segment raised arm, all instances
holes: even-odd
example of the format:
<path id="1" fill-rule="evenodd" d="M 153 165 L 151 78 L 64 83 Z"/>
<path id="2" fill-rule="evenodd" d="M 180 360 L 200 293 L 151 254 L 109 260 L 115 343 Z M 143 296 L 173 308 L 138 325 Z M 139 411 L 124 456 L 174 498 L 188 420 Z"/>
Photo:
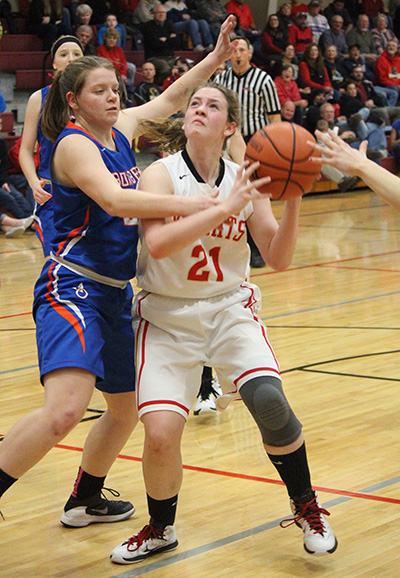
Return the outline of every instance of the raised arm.
<path id="1" fill-rule="evenodd" d="M 213 51 L 209 54 L 195 66 L 172 84 L 169 88 L 156 98 L 145 104 L 138 107 L 129 108 L 121 111 L 116 126 L 131 141 L 142 133 L 138 130 L 138 122 L 143 119 L 150 120 L 154 119 L 167 118 L 179 110 L 184 106 L 191 91 L 202 82 L 208 80 L 212 74 L 225 60 L 229 59 L 236 45 L 236 41 L 231 42 L 229 34 L 233 27 L 233 17 L 229 17 L 221 26 L 220 32 L 217 43 Z"/>
<path id="2" fill-rule="evenodd" d="M 316 130 L 316 135 L 325 145 L 323 148 L 318 145 L 314 145 L 316 149 L 323 153 L 323 163 L 332 165 L 346 174 L 357 176 L 361 178 L 365 183 L 369 187 L 384 200 L 394 208 L 400 211 L 400 179 L 395 175 L 366 158 L 367 141 L 362 142 L 359 150 L 353 149 L 330 130 L 330 138 Z M 315 158 L 314 161 L 321 163 L 321 159 Z"/>

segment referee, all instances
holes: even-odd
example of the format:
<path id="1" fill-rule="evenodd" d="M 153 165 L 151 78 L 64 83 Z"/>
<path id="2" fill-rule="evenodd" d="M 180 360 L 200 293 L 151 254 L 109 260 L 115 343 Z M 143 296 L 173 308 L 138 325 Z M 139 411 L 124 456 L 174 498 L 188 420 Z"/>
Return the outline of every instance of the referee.
<path id="1" fill-rule="evenodd" d="M 247 38 L 240 38 L 231 59 L 231 67 L 216 77 L 214 81 L 232 90 L 238 94 L 241 113 L 241 133 L 246 143 L 256 131 L 271 123 L 281 121 L 280 104 L 274 82 L 266 72 L 252 65 L 251 61 L 254 49 Z M 265 264 L 252 238 L 248 232 L 248 240 L 251 251 L 251 267 L 263 267 Z"/>

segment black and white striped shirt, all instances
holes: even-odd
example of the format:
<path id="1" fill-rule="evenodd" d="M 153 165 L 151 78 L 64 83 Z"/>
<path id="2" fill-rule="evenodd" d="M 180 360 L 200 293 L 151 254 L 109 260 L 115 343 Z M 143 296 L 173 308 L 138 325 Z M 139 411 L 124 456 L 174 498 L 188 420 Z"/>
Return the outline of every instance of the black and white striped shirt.
<path id="1" fill-rule="evenodd" d="M 258 130 L 268 124 L 268 115 L 280 114 L 280 103 L 277 94 L 275 84 L 271 77 L 264 71 L 259 68 L 251 66 L 243 75 L 239 76 L 235 74 L 232 68 L 225 71 L 216 77 L 215 82 L 224 86 L 232 90 L 238 94 L 241 114 L 241 132 L 244 138 L 252 135 Z"/>

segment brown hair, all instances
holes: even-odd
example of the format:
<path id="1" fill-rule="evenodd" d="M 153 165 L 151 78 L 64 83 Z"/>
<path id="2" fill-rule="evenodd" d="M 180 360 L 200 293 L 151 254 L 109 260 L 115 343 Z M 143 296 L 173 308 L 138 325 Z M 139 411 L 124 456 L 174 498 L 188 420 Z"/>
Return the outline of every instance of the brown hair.
<path id="1" fill-rule="evenodd" d="M 140 120 L 139 125 L 148 139 L 154 142 L 157 142 L 161 151 L 171 154 L 179 151 L 185 148 L 187 140 L 183 130 L 184 118 L 173 119 L 169 118 L 167 119 L 158 121 L 146 120 Z M 219 84 L 207 82 L 196 87 L 192 92 L 187 102 L 187 109 L 195 94 L 202 88 L 214 88 L 220 91 L 225 98 L 227 105 L 227 118 L 228 122 L 234 122 L 239 128 L 240 122 L 240 109 L 237 94 L 233 91 Z M 228 139 L 225 139 L 224 146 L 225 147 Z"/>
<path id="2" fill-rule="evenodd" d="M 79 95 L 85 84 L 89 73 L 93 70 L 101 68 L 105 68 L 111 70 L 115 73 L 117 81 L 120 81 L 120 76 L 117 70 L 109 60 L 94 56 L 81 57 L 70 63 L 66 67 L 63 71 L 58 72 L 47 96 L 42 116 L 42 129 L 45 137 L 54 142 L 69 121 L 71 116 L 71 112 L 65 95 L 70 92 Z"/>

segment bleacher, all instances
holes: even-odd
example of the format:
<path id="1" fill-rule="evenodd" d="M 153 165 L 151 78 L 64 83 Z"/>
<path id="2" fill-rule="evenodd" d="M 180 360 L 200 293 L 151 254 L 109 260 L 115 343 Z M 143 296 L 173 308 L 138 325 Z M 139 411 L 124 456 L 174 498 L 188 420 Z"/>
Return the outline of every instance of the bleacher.
<path id="1" fill-rule="evenodd" d="M 28 90 L 32 92 L 39 89 L 46 84 L 51 84 L 52 74 L 51 62 L 49 54 L 41 50 L 42 41 L 34 35 L 25 34 L 25 18 L 17 18 L 18 34 L 14 35 L 4 34 L 1 41 L 0 64 L 0 72 L 15 74 L 15 90 Z M 141 68 L 145 59 L 144 52 L 132 50 L 132 43 L 128 40 L 125 52 L 128 61 L 135 64 L 137 70 L 135 80 L 136 84 L 142 81 Z M 14 118 L 12 113 L 3 113 L 3 122 L 2 135 L 10 147 L 16 138 L 14 134 Z M 337 190 L 337 186 L 332 182 L 322 177 L 315 185 L 312 192 L 328 192 Z M 195 63 L 204 57 L 204 53 L 188 50 L 177 50 L 175 54 L 191 60 Z M 383 167 L 392 172 L 397 173 L 397 168 L 393 157 L 383 158 L 381 163 Z M 6 22 L 2 19 L 3 29 L 7 30 Z M 359 187 L 365 186 L 360 182 Z"/>

